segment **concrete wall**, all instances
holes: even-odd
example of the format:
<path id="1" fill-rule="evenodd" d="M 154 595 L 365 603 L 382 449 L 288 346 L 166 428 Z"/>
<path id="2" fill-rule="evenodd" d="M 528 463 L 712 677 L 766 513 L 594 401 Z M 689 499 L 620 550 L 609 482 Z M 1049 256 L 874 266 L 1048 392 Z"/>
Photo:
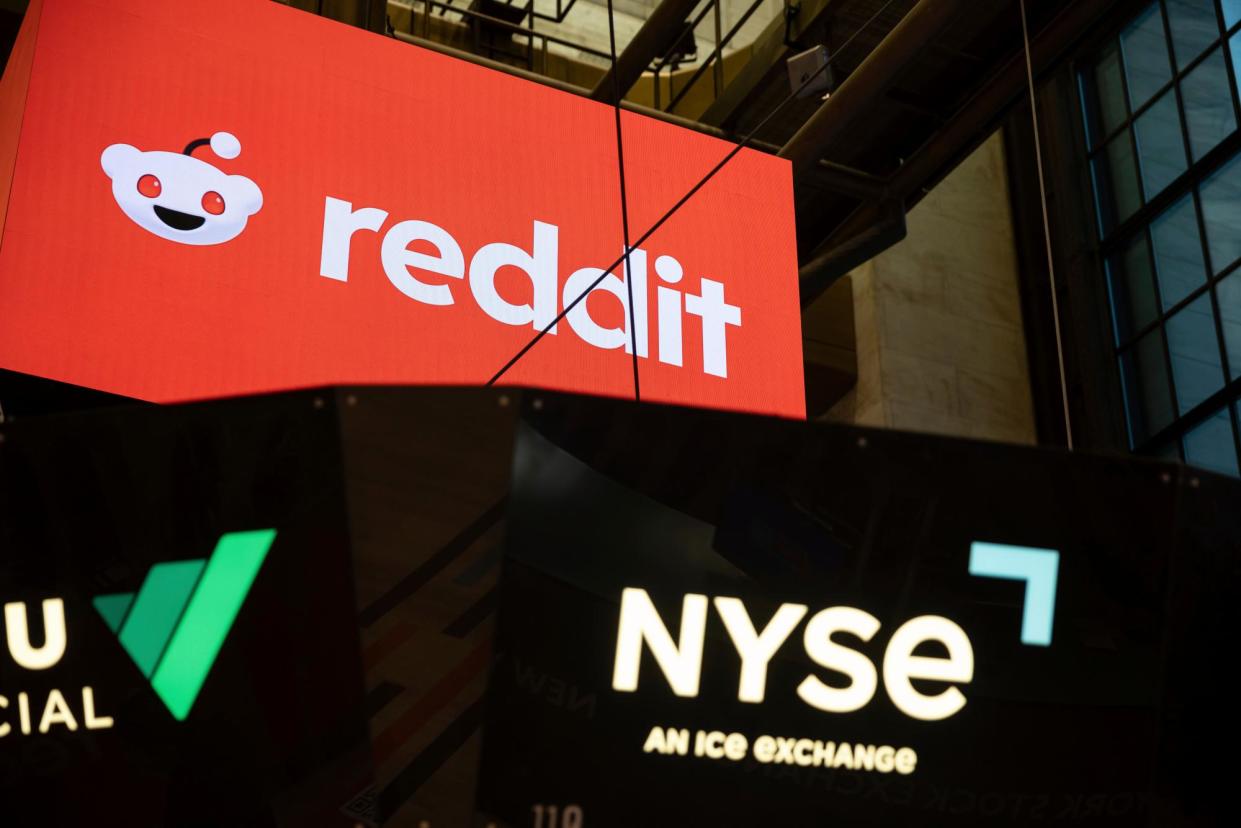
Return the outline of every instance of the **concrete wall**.
<path id="1" fill-rule="evenodd" d="M 1018 287 L 1018 271 L 1002 136 L 997 132 L 908 214 L 908 238 L 852 273 L 858 371 L 857 387 L 829 412 L 828 418 L 858 424 L 1032 444 L 1036 438 Z"/>

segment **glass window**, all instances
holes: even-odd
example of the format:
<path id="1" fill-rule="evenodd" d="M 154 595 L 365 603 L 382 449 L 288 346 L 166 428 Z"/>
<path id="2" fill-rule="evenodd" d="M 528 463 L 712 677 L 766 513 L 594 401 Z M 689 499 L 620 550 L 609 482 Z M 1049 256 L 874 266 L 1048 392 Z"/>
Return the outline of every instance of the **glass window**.
<path id="1" fill-rule="evenodd" d="M 1110 142 L 1094 162 L 1092 166 L 1094 173 L 1100 223 L 1102 232 L 1106 233 L 1132 215 L 1141 205 L 1141 193 L 1138 182 L 1137 170 L 1130 133 L 1127 129 Z"/>
<path id="2" fill-rule="evenodd" d="M 1238 476 L 1238 458 L 1229 408 L 1225 407 L 1185 435 L 1184 442 L 1185 462 L 1211 471 L 1234 476 Z"/>
<path id="3" fill-rule="evenodd" d="M 1224 383 L 1223 371 L 1210 294 L 1205 294 L 1169 318 L 1166 324 L 1168 346 L 1179 413 L 1183 415 L 1221 389 Z"/>
<path id="4" fill-rule="evenodd" d="M 1160 5 L 1155 1 L 1121 32 L 1120 40 L 1131 109 L 1137 111 L 1171 79 L 1171 70 Z"/>
<path id="5" fill-rule="evenodd" d="M 1205 283 L 1206 276 L 1196 210 L 1192 195 L 1187 195 L 1151 223 L 1151 235 L 1162 306 L 1165 311 L 1184 299 Z"/>
<path id="6" fill-rule="evenodd" d="M 1225 340 L 1227 357 L 1231 378 L 1235 379 L 1241 376 L 1241 270 L 1238 270 L 1220 282 L 1216 290 L 1221 322 Z"/>
<path id="7" fill-rule="evenodd" d="M 1161 331 L 1155 330 L 1138 341 L 1136 345 L 1122 352 L 1120 359 L 1122 378 L 1129 423 L 1131 444 L 1135 447 L 1173 422 L 1174 415 L 1163 350 L 1163 340 Z"/>
<path id="8" fill-rule="evenodd" d="M 1221 4 L 1226 28 L 1230 28 L 1241 20 L 1241 0 L 1222 0 Z"/>
<path id="9" fill-rule="evenodd" d="M 1216 15 L 1214 0 L 1166 0 L 1168 20 L 1171 31 L 1172 43 L 1178 69 L 1182 69 L 1190 62 L 1197 57 L 1219 38 L 1219 32 Z"/>
<path id="10" fill-rule="evenodd" d="M 1241 31 L 1231 37 L 1229 41 L 1229 45 L 1235 78 L 1240 85 L 1241 83 L 1241 63 L 1238 62 L 1241 57 Z"/>
<path id="11" fill-rule="evenodd" d="M 1169 89 L 1154 104 L 1135 120 L 1135 138 L 1145 195 L 1151 199 L 1186 170 L 1187 164 L 1175 91 Z"/>
<path id="12" fill-rule="evenodd" d="M 1131 339 L 1137 332 L 1156 320 L 1158 316 L 1155 287 L 1151 272 L 1149 249 L 1144 231 L 1126 246 L 1124 251 L 1108 263 L 1109 283 L 1117 344 L 1122 344 Z"/>
<path id="13" fill-rule="evenodd" d="M 1237 209 L 1241 201 L 1241 155 L 1226 164 L 1206 180 L 1200 190 L 1204 220 L 1212 269 L 1214 273 L 1219 273 L 1241 255 L 1241 210 Z"/>
<path id="14" fill-rule="evenodd" d="M 1241 0 L 1146 0 L 1135 5 L 1138 13 L 1084 64 L 1078 78 L 1088 142 L 1087 162 L 1094 187 L 1098 225 L 1129 436 L 1134 452 L 1177 459 L 1239 476 L 1238 418 L 1241 401 L 1241 152 L 1225 158 L 1221 148 L 1240 143 L 1241 116 L 1236 91 L 1241 85 Z"/>
<path id="15" fill-rule="evenodd" d="M 1113 41 L 1105 49 L 1097 60 L 1089 74 L 1089 80 L 1083 77 L 1084 103 L 1089 143 L 1094 148 L 1128 119 L 1128 111 L 1126 107 L 1119 46 Z"/>
<path id="16" fill-rule="evenodd" d="M 1183 79 L 1181 86 L 1192 157 L 1196 161 L 1217 145 L 1224 138 L 1237 128 L 1227 70 L 1222 49 L 1216 49 Z"/>

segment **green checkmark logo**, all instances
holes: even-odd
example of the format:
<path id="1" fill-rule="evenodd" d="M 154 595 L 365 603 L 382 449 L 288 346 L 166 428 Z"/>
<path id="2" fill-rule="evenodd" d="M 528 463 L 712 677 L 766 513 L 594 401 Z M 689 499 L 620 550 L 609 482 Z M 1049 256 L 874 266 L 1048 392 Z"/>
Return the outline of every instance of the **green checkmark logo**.
<path id="1" fill-rule="evenodd" d="M 276 530 L 267 529 L 223 534 L 209 558 L 161 563 L 152 567 L 137 593 L 112 594 L 95 597 L 93 604 L 175 718 L 183 721 L 189 714 L 275 538 Z"/>

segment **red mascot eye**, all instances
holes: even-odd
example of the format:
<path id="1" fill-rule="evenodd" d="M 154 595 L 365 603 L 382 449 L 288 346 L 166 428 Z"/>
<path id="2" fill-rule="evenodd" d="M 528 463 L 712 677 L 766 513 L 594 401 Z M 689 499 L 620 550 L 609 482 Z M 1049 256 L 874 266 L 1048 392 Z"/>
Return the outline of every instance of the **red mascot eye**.
<path id="1" fill-rule="evenodd" d="M 144 174 L 139 179 L 137 183 L 137 189 L 140 194 L 148 198 L 156 198 L 162 193 L 162 184 L 156 176 L 149 174 Z"/>
<path id="2" fill-rule="evenodd" d="M 214 215 L 221 215 L 225 210 L 225 203 L 221 195 L 214 191 L 209 191 L 204 194 L 201 203 L 203 209 L 208 213 Z"/>

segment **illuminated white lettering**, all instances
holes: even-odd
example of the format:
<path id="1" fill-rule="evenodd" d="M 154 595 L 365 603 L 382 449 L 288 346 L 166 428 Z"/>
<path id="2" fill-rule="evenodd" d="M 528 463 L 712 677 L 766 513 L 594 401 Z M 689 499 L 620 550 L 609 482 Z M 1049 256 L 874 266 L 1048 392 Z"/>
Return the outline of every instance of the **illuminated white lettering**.
<path id="1" fill-rule="evenodd" d="M 961 683 L 969 683 L 973 678 L 974 661 L 972 647 L 964 631 L 954 622 L 940 616 L 921 616 L 905 622 L 893 635 L 886 650 L 883 664 L 884 682 L 889 696 L 899 709 L 912 718 L 930 721 L 941 720 L 956 714 L 966 703 L 965 696 L 954 685 L 933 696 L 924 695 L 913 687 L 911 679 Z M 927 641 L 939 641 L 948 649 L 947 659 L 912 655 L 918 645 Z"/>
<path id="2" fill-rule="evenodd" d="M 807 654 L 817 664 L 848 676 L 851 681 L 848 687 L 840 688 L 829 686 L 814 675 L 807 676 L 796 689 L 799 697 L 813 707 L 827 712 L 846 713 L 861 709 L 873 698 L 877 685 L 877 673 L 870 659 L 856 651 L 833 642 L 830 637 L 837 632 L 847 632 L 867 643 L 880 629 L 880 622 L 873 616 L 861 610 L 844 606 L 825 609 L 811 618 L 804 633 L 804 643 Z"/>
<path id="3" fill-rule="evenodd" d="M 727 378 L 726 326 L 740 326 L 742 322 L 741 309 L 725 302 L 723 283 L 705 278 L 701 279 L 701 295 L 685 294 L 685 313 L 699 316 L 702 321 L 702 347 L 704 372 L 718 377 Z"/>
<path id="4" fill-rule="evenodd" d="M 875 745 L 868 745 L 856 744 L 853 750 L 853 769 L 873 770 L 875 766 Z"/>
<path id="5" fill-rule="evenodd" d="M 661 362 L 679 367 L 683 365 L 682 304 L 682 294 L 676 290 L 660 286 L 657 290 L 658 328 L 658 357 Z M 683 276 L 683 268 L 673 256 L 664 255 L 657 258 L 655 268 L 657 275 L 665 282 L 672 284 L 679 283 Z"/>
<path id="6" fill-rule="evenodd" d="M 662 754 L 671 754 L 686 755 L 689 749 L 690 741 L 689 729 L 663 728 L 656 726 L 651 729 L 642 750 L 647 753 L 656 752 Z"/>
<path id="7" fill-rule="evenodd" d="M 23 692 L 18 692 L 19 727 L 20 731 L 23 735 L 29 735 L 31 732 L 31 727 L 29 703 L 29 699 L 27 694 Z"/>
<path id="8" fill-rule="evenodd" d="M 44 734 L 48 733 L 53 725 L 59 724 L 71 731 L 76 731 L 78 725 L 63 696 L 59 690 L 53 689 L 49 693 L 39 725 L 38 729 L 40 733 Z"/>
<path id="9" fill-rule="evenodd" d="M 4 611 L 8 649 L 15 662 L 27 670 L 43 670 L 54 666 L 64 654 L 66 643 L 66 632 L 63 601 L 59 597 L 42 601 L 42 610 L 44 639 L 41 647 L 35 648 L 31 645 L 25 602 L 16 602 L 5 604 Z"/>
<path id="10" fill-rule="evenodd" d="M 451 289 L 447 284 L 429 284 L 418 279 L 411 273 L 412 268 L 455 279 L 463 279 L 465 269 L 463 253 L 454 238 L 445 230 L 429 222 L 412 220 L 399 222 L 385 234 L 381 248 L 381 263 L 389 280 L 402 294 L 425 304 L 439 306 L 452 305 L 454 301 Z M 425 241 L 434 246 L 438 256 L 408 249 L 414 241 Z"/>
<path id="11" fill-rule="evenodd" d="M 423 304 L 441 307 L 456 304 L 451 286 L 438 280 L 426 281 L 415 274 L 420 271 L 451 279 L 468 278 L 472 295 L 481 310 L 496 322 L 558 333 L 551 323 L 563 303 L 570 327 L 579 338 L 594 347 L 606 350 L 622 349 L 643 359 L 649 356 L 651 332 L 646 250 L 630 249 L 623 278 L 591 266 L 574 270 L 559 288 L 559 226 L 534 220 L 531 250 L 501 241 L 485 244 L 474 253 L 467 268 L 462 247 L 448 230 L 422 219 L 397 222 L 382 236 L 380 261 L 387 278 L 402 294 Z M 742 326 L 742 308 L 726 302 L 724 282 L 702 277 L 697 295 L 672 288 L 684 279 L 684 267 L 671 255 L 657 256 L 653 267 L 661 283 L 656 290 L 658 359 L 663 365 L 683 366 L 683 315 L 687 313 L 701 318 L 702 373 L 722 378 L 728 378 L 727 328 Z M 350 201 L 325 197 L 319 273 L 325 278 L 348 283 L 352 240 L 359 231 L 379 233 L 390 214 L 376 207 L 354 207 Z M 610 293 L 620 302 L 625 322 L 618 328 L 603 327 L 592 315 L 587 299 L 577 300 L 597 280 L 594 290 Z M 516 302 L 502 296 L 496 284 L 498 272 L 506 267 L 522 271 L 531 283 L 530 301 Z M 409 249 L 416 242 L 424 242 L 435 251 Z"/>
<path id="12" fill-rule="evenodd" d="M 930 721 L 951 717 L 965 705 L 965 695 L 954 685 L 932 696 L 914 689 L 913 680 L 969 684 L 973 675 L 973 651 L 967 634 L 952 621 L 936 616 L 923 616 L 909 620 L 895 631 L 888 643 L 883 659 L 883 679 L 890 698 L 900 711 L 913 718 Z M 644 589 L 628 588 L 623 591 L 612 688 L 625 692 L 636 692 L 643 647 L 647 645 L 676 695 L 689 698 L 698 695 L 702 667 L 708 596 L 693 594 L 684 596 L 679 637 L 675 642 Z M 810 660 L 849 679 L 847 687 L 834 687 L 811 673 L 796 688 L 797 695 L 810 706 L 830 713 L 850 713 L 870 704 L 878 688 L 879 676 L 872 660 L 863 653 L 834 641 L 831 636 L 846 632 L 866 644 L 880 631 L 880 622 L 871 614 L 851 606 L 827 607 L 809 619 L 802 640 Z M 737 699 L 744 703 L 761 703 L 765 699 L 767 675 L 773 658 L 809 610 L 804 604 L 783 604 L 759 633 L 741 599 L 731 597 L 717 597 L 713 602 L 741 663 Z M 940 641 L 949 653 L 946 658 L 913 655 L 916 648 L 929 641 Z M 866 755 L 862 762 L 876 762 L 874 755 Z"/>
<path id="13" fill-rule="evenodd" d="M 111 728 L 114 724 L 113 718 L 109 716 L 97 716 L 93 689 L 87 686 L 82 689 L 84 727 L 89 730 Z"/>
<path id="14" fill-rule="evenodd" d="M 549 326 L 557 314 L 557 288 L 558 229 L 556 225 L 535 221 L 533 225 L 533 253 L 529 253 L 517 246 L 498 242 L 485 245 L 475 253 L 469 267 L 469 283 L 475 299 L 481 309 L 496 321 L 513 326 L 531 325 L 537 331 Z M 497 273 L 503 267 L 513 267 L 525 273 L 532 285 L 532 300 L 530 304 L 512 303 L 500 296 L 495 284 Z M 548 332 L 554 334 L 556 330 L 554 326 Z"/>
<path id="15" fill-rule="evenodd" d="M 724 750 L 725 734 L 719 731 L 712 731 L 708 732 L 698 731 L 697 735 L 695 752 L 696 756 L 706 756 L 713 759 L 718 759 L 724 757 Z"/>
<path id="16" fill-rule="evenodd" d="M 630 319 L 628 293 L 630 287 L 619 277 L 597 268 L 584 268 L 574 272 L 566 281 L 562 291 L 563 304 L 567 308 L 571 307 L 566 316 L 571 328 L 583 341 L 602 349 L 623 348 L 627 354 L 633 352 L 631 339 L 636 339 L 638 357 L 648 356 L 648 321 L 646 267 L 646 252 L 634 249 L 629 256 L 629 267 L 632 272 L 632 287 L 634 302 L 633 323 L 636 334 L 631 338 L 629 331 Z M 595 281 L 600 280 L 591 292 L 599 291 L 610 293 L 621 305 L 624 321 L 621 328 L 605 328 L 598 324 L 590 313 L 588 297 L 577 301 Z"/>
<path id="17" fill-rule="evenodd" d="M 810 766 L 814 760 L 814 742 L 809 739 L 802 738 L 797 740 L 794 746 L 794 758 L 797 765 L 802 766 Z"/>
<path id="18" fill-rule="evenodd" d="M 691 594 L 684 596 L 679 641 L 675 644 L 645 589 L 628 588 L 623 591 L 612 688 L 624 692 L 637 691 L 643 642 L 647 644 L 674 693 L 683 697 L 694 697 L 698 693 L 708 605 L 707 596 Z"/>
<path id="19" fill-rule="evenodd" d="M 738 696 L 740 701 L 759 704 L 764 700 L 768 664 L 776 652 L 801 621 L 808 610 L 806 605 L 790 604 L 781 605 L 760 635 L 756 631 L 743 603 L 738 598 L 716 597 L 714 604 L 741 659 L 741 667 Z"/>
<path id="20" fill-rule="evenodd" d="M 352 237 L 358 230 L 378 231 L 387 217 L 387 212 L 374 207 L 367 207 L 354 211 L 350 202 L 328 196 L 325 200 L 323 231 L 321 249 L 320 275 L 339 281 L 347 281 Z"/>
<path id="21" fill-rule="evenodd" d="M 814 746 L 814 751 L 812 755 L 812 764 L 817 767 L 823 766 L 830 767 L 832 763 L 835 746 L 834 742 L 829 741 L 825 743 L 815 739 Z"/>
<path id="22" fill-rule="evenodd" d="M 808 767 L 839 768 L 864 771 L 911 773 L 916 765 L 917 757 L 915 752 L 908 748 L 896 748 L 886 745 L 839 743 L 801 738 L 787 738 L 776 736 L 762 735 L 754 740 L 753 758 L 763 764 L 775 763 Z"/>

